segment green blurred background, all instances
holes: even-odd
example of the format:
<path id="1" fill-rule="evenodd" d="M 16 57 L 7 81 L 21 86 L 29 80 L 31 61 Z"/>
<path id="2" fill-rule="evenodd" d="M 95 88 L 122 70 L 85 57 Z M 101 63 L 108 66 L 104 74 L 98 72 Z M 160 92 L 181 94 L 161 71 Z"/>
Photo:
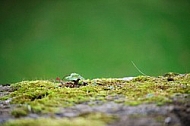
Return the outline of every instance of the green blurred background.
<path id="1" fill-rule="evenodd" d="M 53 79 L 57 77 L 62 77 L 73 72 L 79 73 L 86 78 L 111 77 L 116 77 L 135 76 L 140 75 L 136 68 L 132 65 L 131 60 L 135 63 L 139 69 L 145 73 L 152 76 L 158 76 L 171 71 L 181 73 L 188 73 L 190 70 L 190 4 L 189 0 L 96 0 L 31 0 L 0 0 L 0 83 L 10 83 L 30 79 Z"/>

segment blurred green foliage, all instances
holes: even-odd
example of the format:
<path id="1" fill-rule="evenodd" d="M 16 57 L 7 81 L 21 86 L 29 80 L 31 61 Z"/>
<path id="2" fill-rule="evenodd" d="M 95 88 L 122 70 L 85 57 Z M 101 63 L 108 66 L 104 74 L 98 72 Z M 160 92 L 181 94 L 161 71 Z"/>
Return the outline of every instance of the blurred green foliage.
<path id="1" fill-rule="evenodd" d="M 0 67 L 1 75 L 0 83 L 7 83 L 19 81 L 26 79 L 52 79 L 58 76 L 62 77 L 73 72 L 77 72 L 86 78 L 107 77 L 112 77 L 135 76 L 140 74 L 131 63 L 132 60 L 145 74 L 156 76 L 171 71 L 182 73 L 186 73 L 190 71 L 190 4 L 189 0 L 145 0 L 139 1 L 135 0 L 131 1 L 125 0 L 100 0 L 96 1 L 84 0 L 35 0 L 31 1 L 21 0 L 1 0 L 0 9 Z"/>

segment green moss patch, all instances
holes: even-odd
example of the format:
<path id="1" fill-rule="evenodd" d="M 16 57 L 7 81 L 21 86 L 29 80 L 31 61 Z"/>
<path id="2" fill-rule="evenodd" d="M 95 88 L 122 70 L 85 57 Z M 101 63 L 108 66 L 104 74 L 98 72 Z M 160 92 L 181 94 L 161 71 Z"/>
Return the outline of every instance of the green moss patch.
<path id="1" fill-rule="evenodd" d="M 30 112 L 35 113 L 43 113 L 56 112 L 61 107 L 68 107 L 73 105 L 90 101 L 100 100 L 105 102 L 109 101 L 113 101 L 117 103 L 122 103 L 128 105 L 138 105 L 144 103 L 152 103 L 162 105 L 165 103 L 171 102 L 171 98 L 176 94 L 190 94 L 190 74 L 176 75 L 168 74 L 167 76 L 153 77 L 145 76 L 141 76 L 137 77 L 130 81 L 126 81 L 121 79 L 113 78 L 107 78 L 88 80 L 82 80 L 89 85 L 72 88 L 61 86 L 59 86 L 63 84 L 53 82 L 46 80 L 24 81 L 17 83 L 11 85 L 13 92 L 11 92 L 7 98 L 12 98 L 12 104 L 19 104 L 21 107 L 17 109 L 12 112 L 15 117 L 20 117 L 19 112 L 23 116 Z"/>
<path id="2" fill-rule="evenodd" d="M 102 120 L 102 119 L 94 117 L 94 118 L 89 118 L 85 119 L 84 117 L 78 117 L 74 118 L 71 119 L 67 118 L 62 119 L 62 118 L 57 119 L 53 118 L 44 118 L 32 119 L 28 118 L 24 119 L 11 120 L 5 123 L 3 126 L 90 126 L 88 125 L 95 126 L 105 126 L 106 123 L 103 121 Z M 96 118 L 96 119 L 93 119 L 95 118 Z"/>

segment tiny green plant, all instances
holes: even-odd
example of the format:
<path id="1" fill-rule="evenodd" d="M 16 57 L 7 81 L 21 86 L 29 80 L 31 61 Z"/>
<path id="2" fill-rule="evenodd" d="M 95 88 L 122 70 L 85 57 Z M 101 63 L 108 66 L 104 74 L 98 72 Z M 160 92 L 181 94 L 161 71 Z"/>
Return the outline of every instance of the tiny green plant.
<path id="1" fill-rule="evenodd" d="M 75 85 L 78 85 L 80 80 L 84 80 L 84 78 L 80 75 L 76 73 L 71 73 L 69 76 L 65 77 L 66 80 L 74 82 Z"/>

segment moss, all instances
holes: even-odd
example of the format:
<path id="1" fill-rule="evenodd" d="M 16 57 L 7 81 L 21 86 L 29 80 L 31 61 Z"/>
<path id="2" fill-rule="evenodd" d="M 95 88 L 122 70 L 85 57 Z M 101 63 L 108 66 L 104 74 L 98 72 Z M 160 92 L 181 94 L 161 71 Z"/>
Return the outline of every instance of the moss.
<path id="1" fill-rule="evenodd" d="M 20 83 L 11 84 L 12 89 L 13 87 L 13 92 L 10 93 L 9 96 L 5 96 L 7 100 L 7 98 L 12 98 L 12 104 L 22 104 L 20 105 L 26 104 L 31 106 L 31 112 L 36 113 L 43 113 L 54 112 L 58 111 L 58 107 L 68 107 L 77 104 L 94 100 L 95 101 L 100 100 L 105 102 L 108 101 L 114 101 L 117 103 L 123 103 L 127 105 L 138 105 L 142 103 L 154 103 L 160 105 L 162 105 L 168 102 L 171 102 L 171 98 L 174 94 L 178 93 L 183 94 L 190 94 L 190 74 L 183 74 L 185 75 L 177 74 L 171 75 L 155 77 L 144 76 L 140 76 L 130 81 L 126 81 L 119 79 L 115 78 L 107 78 L 88 80 L 82 80 L 89 85 L 76 88 L 60 87 L 60 83 L 57 83 L 46 80 L 26 81 L 18 82 Z M 173 78 L 173 80 L 168 80 L 168 76 Z M 120 96 L 116 98 L 115 96 Z M 122 97 L 120 100 L 119 97 Z"/>
<path id="2" fill-rule="evenodd" d="M 31 106 L 26 104 L 18 104 L 20 105 L 15 105 L 17 106 L 13 108 L 11 112 L 12 115 L 17 118 L 22 117 L 28 115 L 28 113 L 32 112 Z"/>
<path id="3" fill-rule="evenodd" d="M 9 98 L 9 96 L 7 95 L 3 96 L 5 97 L 0 97 L 0 100 L 5 101 L 3 100 L 8 100 Z"/>
<path id="4" fill-rule="evenodd" d="M 117 120 L 118 118 L 116 116 L 104 114 L 105 113 L 96 112 L 92 112 L 94 113 L 83 113 L 80 115 L 78 116 L 81 117 L 82 117 L 88 120 L 100 120 L 104 122 L 105 123 L 110 123 Z"/>
<path id="5" fill-rule="evenodd" d="M 62 118 L 57 119 L 53 118 L 46 118 L 30 119 L 29 118 L 23 119 L 11 120 L 5 123 L 3 126 L 89 126 L 89 123 L 92 126 L 105 126 L 105 122 L 104 122 L 99 119 L 100 120 L 95 119 L 97 120 L 90 119 L 86 119 L 82 117 L 78 117 L 76 118 L 70 119 L 66 118 L 62 119 Z"/>
<path id="6" fill-rule="evenodd" d="M 89 126 L 89 123 L 92 126 L 104 126 L 108 123 L 110 123 L 118 119 L 118 118 L 112 115 L 109 115 L 101 113 L 83 113 L 77 117 L 71 118 L 43 118 L 33 119 L 25 118 L 13 120 L 9 120 L 9 121 L 3 124 L 3 126 L 64 126 L 62 125 L 67 126 Z"/>
<path id="7" fill-rule="evenodd" d="M 20 117 L 25 116 L 29 113 L 28 112 L 26 109 L 20 108 L 15 108 L 17 109 L 12 110 L 11 114 L 15 117 L 17 118 Z"/>

